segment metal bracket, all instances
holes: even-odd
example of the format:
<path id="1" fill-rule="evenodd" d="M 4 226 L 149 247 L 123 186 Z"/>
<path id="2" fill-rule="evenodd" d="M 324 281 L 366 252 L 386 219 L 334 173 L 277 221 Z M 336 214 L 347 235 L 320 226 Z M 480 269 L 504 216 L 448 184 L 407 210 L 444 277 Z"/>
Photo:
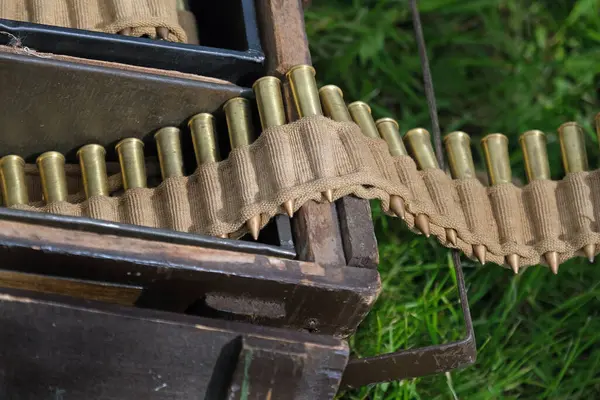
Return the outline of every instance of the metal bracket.
<path id="1" fill-rule="evenodd" d="M 371 384 L 405 379 L 440 373 L 467 366 L 475 363 L 477 351 L 474 332 L 469 307 L 463 272 L 461 266 L 459 253 L 455 250 L 453 256 L 457 280 L 458 289 L 466 332 L 466 337 L 459 341 L 438 345 L 400 351 L 376 356 L 350 360 L 344 372 L 341 384 L 341 388 L 355 388 Z"/>

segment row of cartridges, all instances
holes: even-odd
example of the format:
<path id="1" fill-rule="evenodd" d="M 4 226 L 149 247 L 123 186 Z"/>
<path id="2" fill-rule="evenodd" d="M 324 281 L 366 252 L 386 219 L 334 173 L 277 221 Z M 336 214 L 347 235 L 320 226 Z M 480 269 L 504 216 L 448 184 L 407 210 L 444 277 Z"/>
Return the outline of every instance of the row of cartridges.
<path id="1" fill-rule="evenodd" d="M 360 127 L 363 134 L 372 138 L 382 138 L 386 141 L 391 155 L 395 157 L 410 155 L 421 170 L 440 168 L 431 141 L 429 132 L 421 128 L 411 129 L 402 136 L 397 122 L 390 118 L 373 119 L 369 105 L 359 101 L 346 105 L 342 91 L 337 86 L 329 85 L 317 89 L 314 77 L 316 71 L 308 66 L 296 66 L 288 74 L 298 113 L 302 117 L 314 115 L 324 115 L 336 121 L 354 122 Z M 512 183 L 507 137 L 499 133 L 494 133 L 486 136 L 481 140 L 489 181 L 491 186 Z M 577 123 L 567 122 L 558 128 L 564 169 L 567 174 L 588 171 L 588 162 L 586 153 L 584 132 Z M 522 134 L 519 139 L 523 151 L 527 176 L 529 181 L 551 179 L 545 134 L 538 130 L 531 130 Z M 446 135 L 443 139 L 453 179 L 466 179 L 477 178 L 471 151 L 469 135 L 461 131 L 455 131 Z M 398 196 L 390 196 L 390 210 L 399 217 L 404 219 L 406 211 L 403 200 Z M 423 214 L 415 216 L 415 226 L 426 236 L 430 236 L 430 227 L 428 217 Z M 559 272 L 558 252 L 550 251 L 543 256 L 554 273 Z M 506 257 L 506 262 L 516 274 L 520 268 L 520 259 L 518 254 L 512 254 Z M 481 264 L 485 263 L 487 250 L 484 245 L 473 245 L 473 252 Z M 446 243 L 457 246 L 457 232 L 449 227 L 446 231 Z M 593 262 L 596 249 L 594 244 L 589 244 L 582 249 L 589 261 Z M 597 131 L 600 136 L 600 113 L 596 118 Z"/>
<path id="2" fill-rule="evenodd" d="M 420 169 L 439 168 L 428 131 L 422 128 L 410 129 L 402 138 L 398 123 L 391 118 L 373 119 L 370 108 L 365 102 L 356 101 L 346 106 L 341 89 L 331 84 L 317 88 L 314 69 L 307 65 L 297 65 L 287 73 L 297 114 L 299 118 L 323 115 L 340 122 L 355 122 L 366 137 L 383 138 L 387 144 L 391 155 L 395 157 L 411 155 Z M 262 130 L 287 124 L 280 79 L 266 75 L 253 84 Z M 87 144 L 77 151 L 86 197 L 109 195 L 108 190 L 104 148 L 97 144 Z M 250 100 L 236 96 L 223 105 L 232 149 L 250 144 L 256 139 Z M 144 143 L 136 138 L 125 138 L 116 145 L 122 176 L 124 190 L 147 187 L 144 157 Z M 64 167 L 65 159 L 59 152 L 45 152 L 37 158 L 44 198 L 47 204 L 67 200 L 67 187 Z M 201 113 L 191 117 L 189 124 L 197 165 L 221 161 L 213 114 Z M 0 158 L 0 176 L 4 206 L 29 203 L 24 171 L 24 160 L 15 154 Z M 490 185 L 498 185 L 512 182 L 507 137 L 496 133 L 485 136 L 482 141 Z M 183 161 L 179 128 L 166 126 L 155 133 L 162 179 L 184 175 Z M 551 179 L 544 132 L 533 130 L 524 133 L 520 138 L 529 180 Z M 575 123 L 562 124 L 559 131 L 563 162 L 567 174 L 588 170 L 583 130 Z M 465 132 L 456 131 L 443 137 L 453 179 L 467 179 L 476 177 L 470 146 L 470 138 Z M 390 196 L 390 210 L 400 218 L 404 218 L 406 212 L 403 200 L 398 196 Z M 426 237 L 431 233 L 427 215 L 415 215 L 415 225 Z M 257 215 L 245 222 L 254 239 L 258 237 L 261 218 Z M 558 269 L 558 253 L 549 252 L 544 257 L 555 274 Z M 480 262 L 485 263 L 487 249 L 482 245 L 474 245 L 473 252 Z M 519 255 L 508 255 L 506 262 L 517 273 L 520 266 Z M 446 241 L 454 246 L 457 242 L 457 232 L 450 228 L 446 230 Z M 290 200 L 282 204 L 282 210 L 292 217 L 295 203 Z M 582 249 L 591 262 L 594 258 L 595 245 L 589 245 Z M 327 190 L 322 194 L 327 201 L 333 201 L 332 190 Z"/>

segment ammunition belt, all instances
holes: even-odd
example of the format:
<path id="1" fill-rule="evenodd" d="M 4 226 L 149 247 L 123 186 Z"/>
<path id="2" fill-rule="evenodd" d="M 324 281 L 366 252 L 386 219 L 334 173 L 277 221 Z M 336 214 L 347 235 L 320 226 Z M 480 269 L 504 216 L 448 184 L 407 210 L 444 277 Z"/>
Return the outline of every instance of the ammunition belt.
<path id="1" fill-rule="evenodd" d="M 347 195 L 380 200 L 385 213 L 401 217 L 414 232 L 435 236 L 444 246 L 459 249 L 468 256 L 510 267 L 516 271 L 525 266 L 547 262 L 555 273 L 560 263 L 576 255 L 584 255 L 592 261 L 600 244 L 600 195 L 594 188 L 600 187 L 600 170 L 588 172 L 583 130 L 575 123 L 564 123 L 559 129 L 563 159 L 567 175 L 560 181 L 550 181 L 544 134 L 539 131 L 527 131 L 521 138 L 530 183 L 521 189 L 512 184 L 507 139 L 503 134 L 490 134 L 482 140 L 491 187 L 486 187 L 476 178 L 468 134 L 454 131 L 444 138 L 453 179 L 438 167 L 428 132 L 420 128 L 410 130 L 401 138 L 397 122 L 387 117 L 374 122 L 369 106 L 361 101 L 346 106 L 339 88 L 329 85 L 317 90 L 313 68 L 306 66 L 291 68 L 288 75 L 299 120 L 286 124 L 280 81 L 274 77 L 263 77 L 253 85 L 263 133 L 255 140 L 250 100 L 238 97 L 229 100 L 224 106 L 232 152 L 221 162 L 213 115 L 204 113 L 193 116 L 188 123 L 198 166 L 192 176 L 184 176 L 179 129 L 172 127 L 161 128 L 155 135 L 163 182 L 157 187 L 148 189 L 142 141 L 134 138 L 123 139 L 116 147 L 119 157 L 121 174 L 107 178 L 104 148 L 95 144 L 83 146 L 78 153 L 85 192 L 68 196 L 63 156 L 55 152 L 43 153 L 37 160 L 46 206 L 29 202 L 23 159 L 13 154 L 0 159 L 0 177 L 5 205 L 23 209 L 99 219 L 224 237 L 237 238 L 249 231 L 256 237 L 260 228 L 278 213 L 292 214 L 308 201 L 333 201 Z M 125 191 L 119 196 L 110 196 L 122 183 Z"/>
<path id="2" fill-rule="evenodd" d="M 179 24 L 177 0 L 163 0 L 157 1 L 137 0 L 115 1 L 64 0 L 42 1 L 0 0 L 0 18 L 48 25 L 110 33 L 121 33 L 133 36 L 147 36 L 153 38 L 160 38 L 175 42 L 187 42 L 186 33 Z"/>

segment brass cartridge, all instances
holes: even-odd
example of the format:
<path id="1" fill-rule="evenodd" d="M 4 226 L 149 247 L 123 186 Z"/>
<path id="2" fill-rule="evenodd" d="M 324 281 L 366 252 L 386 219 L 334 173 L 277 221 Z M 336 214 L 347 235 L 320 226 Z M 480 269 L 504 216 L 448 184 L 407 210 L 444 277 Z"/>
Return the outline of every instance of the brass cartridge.
<path id="1" fill-rule="evenodd" d="M 461 131 L 457 131 L 447 134 L 444 138 L 444 142 L 448 158 L 448 162 L 453 179 L 470 179 L 476 177 L 470 144 L 470 139 L 469 135 Z M 486 263 L 487 248 L 483 245 L 473 245 L 473 253 L 482 265 Z"/>
<path id="2" fill-rule="evenodd" d="M 68 193 L 67 188 L 65 168 L 65 158 L 60 152 L 50 151 L 42 154 L 37 158 L 36 163 L 39 170 L 43 195 L 46 204 L 49 204 L 62 201 L 66 201 Z"/>
<path id="3" fill-rule="evenodd" d="M 394 119 L 388 118 L 381 118 L 376 121 L 376 127 L 378 130 L 380 136 L 383 137 L 387 144 L 390 154 L 395 157 L 406 155 L 408 154 L 399 131 L 399 125 Z M 403 200 L 400 196 L 392 195 L 390 198 L 390 208 L 396 215 L 402 219 L 405 219 L 405 205 Z"/>
<path id="4" fill-rule="evenodd" d="M 249 100 L 240 97 L 236 97 L 227 101 L 223 107 L 225 112 L 227 125 L 229 133 L 230 144 L 232 149 L 251 144 L 256 138 L 253 125 L 250 104 Z"/>
<path id="5" fill-rule="evenodd" d="M 217 162 L 221 160 L 220 153 L 215 126 L 215 119 L 213 115 L 208 113 L 200 113 L 192 117 L 188 124 L 191 132 L 193 145 L 197 164 L 200 165 L 211 162 Z"/>
<path id="6" fill-rule="evenodd" d="M 20 157 L 16 155 L 8 155 L 0 158 L 0 177 L 2 185 L 2 195 L 5 207 L 9 207 L 20 204 L 28 204 L 29 202 L 27 186 L 24 169 L 25 161 Z"/>
<path id="7" fill-rule="evenodd" d="M 193 116 L 188 123 L 191 132 L 193 145 L 196 159 L 198 165 L 202 165 L 207 163 L 220 161 L 221 159 L 216 130 L 215 125 L 215 119 L 213 115 L 209 113 L 200 113 Z M 227 238 L 228 234 L 223 234 L 218 236 L 222 238 Z"/>
<path id="8" fill-rule="evenodd" d="M 166 127 L 157 131 L 154 136 L 156 142 L 162 178 L 164 180 L 168 178 L 184 176 L 183 158 L 180 140 L 180 130 L 175 127 Z"/>
<path id="9" fill-rule="evenodd" d="M 231 99 L 225 103 L 224 108 L 229 134 L 230 141 L 232 149 L 242 146 L 251 144 L 254 140 L 255 136 L 251 116 L 250 104 L 248 100 L 240 97 L 236 97 Z M 255 215 L 246 221 L 246 225 L 252 236 L 257 241 L 260 229 L 261 219 L 260 215 Z"/>
<path id="10" fill-rule="evenodd" d="M 474 164 L 470 144 L 470 139 L 469 135 L 461 131 L 456 131 L 448 134 L 444 137 L 444 142 L 448 158 L 448 163 L 450 168 L 451 174 L 454 179 L 470 179 L 476 177 Z"/>
<path id="11" fill-rule="evenodd" d="M 319 88 L 319 94 L 325 115 L 335 121 L 342 122 L 351 122 L 353 121 L 343 98 L 343 93 L 341 89 L 334 85 L 327 85 Z"/>
<path id="12" fill-rule="evenodd" d="M 519 139 L 522 148 L 527 176 L 529 182 L 536 180 L 547 180 L 551 179 L 550 170 L 546 146 L 546 141 L 545 134 L 538 130 L 531 130 L 522 134 Z M 557 274 L 559 266 L 558 259 L 558 253 L 554 251 L 549 251 L 543 255 L 554 274 Z"/>
<path id="13" fill-rule="evenodd" d="M 254 83 L 253 88 L 256 98 L 261 124 L 263 130 L 272 127 L 284 125 L 286 121 L 284 106 L 281 91 L 281 82 L 278 78 L 270 76 L 265 76 Z M 290 218 L 293 217 L 294 209 L 294 204 L 293 200 L 287 200 L 282 205 L 282 207 Z"/>
<path id="14" fill-rule="evenodd" d="M 508 149 L 508 139 L 505 135 L 498 133 L 494 133 L 484 137 L 481 141 L 484 151 L 489 181 L 492 186 L 509 183 L 511 183 L 512 179 Z M 511 254 L 506 257 L 506 261 L 516 275 L 519 272 L 520 264 L 520 257 L 516 254 Z"/>
<path id="15" fill-rule="evenodd" d="M 301 117 L 323 115 L 323 113 L 319 99 L 319 95 L 315 78 L 316 73 L 314 67 L 307 65 L 298 65 L 291 68 L 286 75 L 290 83 L 294 100 L 298 114 Z"/>
<path id="16" fill-rule="evenodd" d="M 582 172 L 588 170 L 588 162 L 585 144 L 585 139 L 584 134 L 580 126 L 574 122 L 568 122 L 561 125 L 558 130 L 562 157 L 564 168 L 566 173 L 571 173 Z"/>
<path id="17" fill-rule="evenodd" d="M 402 139 L 397 121 L 391 118 L 381 118 L 376 121 L 376 126 L 378 130 L 379 134 L 386 142 L 391 155 L 395 157 L 403 156 L 408 154 Z"/>
<path id="18" fill-rule="evenodd" d="M 364 135 L 373 138 L 380 138 L 379 133 L 374 120 L 372 116 L 370 107 L 365 102 L 357 101 L 352 103 L 347 107 L 354 121 L 361 129 Z"/>
<path id="19" fill-rule="evenodd" d="M 422 128 L 417 128 L 411 130 L 406 133 L 404 138 L 408 145 L 410 151 L 418 166 L 421 170 L 432 169 L 438 169 L 439 167 L 431 142 L 429 132 Z M 423 214 L 415 215 L 415 224 L 428 238 L 430 229 L 428 217 Z M 457 232 L 451 228 L 446 228 L 446 240 L 453 245 L 457 245 Z"/>
<path id="20" fill-rule="evenodd" d="M 586 150 L 584 133 L 580 126 L 574 122 L 568 122 L 563 124 L 558 128 L 561 151 L 564 169 L 567 174 L 582 172 L 588 170 L 588 162 Z M 596 248 L 594 244 L 589 244 L 582 249 L 591 264 L 594 261 Z"/>
<path id="21" fill-rule="evenodd" d="M 538 130 L 531 130 L 522 134 L 519 139 L 523 151 L 526 173 L 529 182 L 536 180 L 551 179 L 550 168 L 546 146 L 546 141 L 545 134 Z"/>
<path id="22" fill-rule="evenodd" d="M 507 183 L 511 183 L 512 179 L 508 147 L 508 139 L 505 135 L 498 133 L 494 133 L 484 137 L 481 141 L 483 147 L 489 181 L 492 186 Z"/>
<path id="23" fill-rule="evenodd" d="M 281 87 L 281 82 L 278 78 L 271 76 L 266 76 L 259 79 L 253 84 L 253 88 L 255 95 L 261 123 L 263 130 L 273 127 L 283 125 L 286 123 L 286 119 Z"/>
<path id="24" fill-rule="evenodd" d="M 404 136 L 404 140 L 407 144 L 407 148 L 414 159 L 422 170 L 433 168 L 439 168 L 439 166 L 432 146 L 429 132 L 422 128 L 416 128 L 408 131 Z"/>
<path id="25" fill-rule="evenodd" d="M 108 185 L 105 157 L 106 152 L 103 146 L 96 144 L 89 144 L 80 148 L 77 153 L 81 170 L 86 198 L 90 198 L 94 196 L 109 196 Z"/>
<path id="26" fill-rule="evenodd" d="M 124 190 L 147 187 L 147 177 L 145 168 L 144 151 L 143 149 L 144 145 L 140 139 L 134 138 L 127 138 L 120 141 L 115 147 L 118 154 L 122 175 Z"/>

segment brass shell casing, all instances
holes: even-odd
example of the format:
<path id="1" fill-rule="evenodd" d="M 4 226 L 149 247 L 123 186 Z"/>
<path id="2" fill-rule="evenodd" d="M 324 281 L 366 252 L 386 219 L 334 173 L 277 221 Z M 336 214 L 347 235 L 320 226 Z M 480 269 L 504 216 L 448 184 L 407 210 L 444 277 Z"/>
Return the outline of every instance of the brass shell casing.
<path id="1" fill-rule="evenodd" d="M 62 201 L 66 201 L 68 193 L 65 169 L 65 158 L 60 152 L 50 151 L 42 154 L 35 160 L 39 170 L 43 195 L 46 204 L 49 204 Z"/>
<path id="2" fill-rule="evenodd" d="M 374 120 L 371 113 L 371 110 L 368 104 L 360 101 L 356 101 L 347 106 L 351 116 L 354 121 L 360 128 L 364 135 L 373 138 L 380 138 L 378 130 Z"/>
<path id="3" fill-rule="evenodd" d="M 7 207 L 20 204 L 28 204 L 29 202 L 27 186 L 24 169 L 25 161 L 20 157 L 16 155 L 8 155 L 0 158 L 0 178 L 2 186 L 2 193 L 4 205 Z"/>
<path id="4" fill-rule="evenodd" d="M 451 174 L 454 179 L 470 179 L 476 177 L 474 164 L 470 144 L 470 139 L 469 135 L 461 131 L 455 131 L 444 136 L 444 142 L 448 159 L 448 163 L 450 168 Z"/>
<path id="5" fill-rule="evenodd" d="M 408 153 L 403 142 L 402 137 L 399 131 L 399 127 L 398 122 L 391 118 L 381 118 L 376 121 L 376 126 L 378 130 L 379 134 L 386 142 L 391 155 L 395 157 L 403 156 L 408 155 Z"/>
<path id="6" fill-rule="evenodd" d="M 103 146 L 96 144 L 90 144 L 82 147 L 78 150 L 77 155 L 79 160 L 86 198 L 90 198 L 96 196 L 107 196 L 109 195 L 105 156 L 106 152 Z"/>
<path id="7" fill-rule="evenodd" d="M 508 139 L 505 135 L 498 133 L 486 135 L 481 141 L 483 147 L 486 165 L 489 181 L 492 186 L 505 183 L 510 183 L 512 180 L 508 148 Z"/>
<path id="8" fill-rule="evenodd" d="M 319 88 L 319 94 L 323 110 L 326 116 L 335 121 L 342 122 L 351 122 L 353 121 L 343 98 L 343 93 L 341 89 L 334 85 L 327 85 Z"/>
<path id="9" fill-rule="evenodd" d="M 127 138 L 120 141 L 115 147 L 118 154 L 122 176 L 124 189 L 127 190 L 137 188 L 143 188 L 147 187 L 147 179 L 144 156 L 144 144 L 140 139 L 134 138 Z"/>
<path id="10" fill-rule="evenodd" d="M 215 125 L 215 119 L 213 115 L 208 113 L 200 113 L 192 117 L 188 123 L 191 132 L 193 145 L 197 164 L 200 165 L 211 162 L 216 162 L 221 160 Z"/>
<path id="11" fill-rule="evenodd" d="M 546 180 L 551 179 L 550 168 L 546 145 L 546 138 L 544 133 L 538 130 L 531 130 L 522 134 L 519 139 L 523 151 L 526 173 L 529 182 L 536 180 Z"/>
<path id="12" fill-rule="evenodd" d="M 574 173 L 588 170 L 588 162 L 586 150 L 584 133 L 581 127 L 576 122 L 568 122 L 561 125 L 558 129 L 563 165 L 566 173 Z"/>
<path id="13" fill-rule="evenodd" d="M 306 117 L 310 116 L 323 115 L 323 112 L 321 106 L 315 77 L 316 73 L 314 67 L 307 65 L 297 65 L 289 70 L 286 75 L 290 83 L 294 100 L 299 117 Z"/>
<path id="14" fill-rule="evenodd" d="M 232 149 L 251 144 L 255 139 L 255 134 L 252 122 L 250 103 L 247 99 L 238 97 L 228 100 L 223 107 L 225 112 L 231 147 Z"/>
<path id="15" fill-rule="evenodd" d="M 404 140 L 407 144 L 407 148 L 421 170 L 435 168 L 439 168 L 438 164 L 432 145 L 429 132 L 422 128 L 416 128 L 408 131 L 404 136 Z"/>
<path id="16" fill-rule="evenodd" d="M 253 85 L 253 89 L 255 94 L 261 125 L 264 130 L 272 127 L 284 125 L 286 122 L 286 118 L 281 88 L 281 81 L 277 78 L 273 76 L 266 76 L 257 80 Z"/>
<path id="17" fill-rule="evenodd" d="M 156 142 L 162 178 L 164 180 L 168 178 L 184 176 L 183 158 L 180 137 L 180 130 L 175 127 L 166 127 L 157 131 L 154 136 Z"/>

